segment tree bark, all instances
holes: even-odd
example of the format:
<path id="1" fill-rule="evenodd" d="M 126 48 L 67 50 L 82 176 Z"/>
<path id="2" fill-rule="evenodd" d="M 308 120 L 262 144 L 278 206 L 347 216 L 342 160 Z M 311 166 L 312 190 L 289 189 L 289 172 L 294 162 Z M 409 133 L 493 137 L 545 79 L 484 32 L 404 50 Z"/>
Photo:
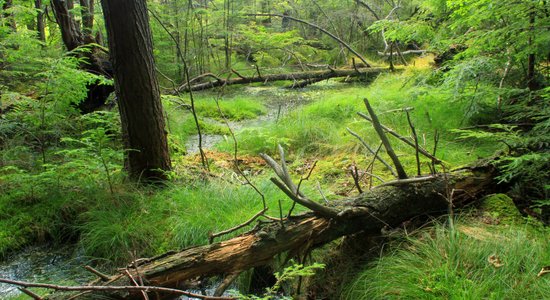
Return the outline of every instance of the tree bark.
<path id="1" fill-rule="evenodd" d="M 269 264 L 276 255 L 286 252 L 293 253 L 300 253 L 325 244 L 342 236 L 361 232 L 380 234 L 381 229 L 399 226 L 403 222 L 420 215 L 436 216 L 447 212 L 450 207 L 457 208 L 476 199 L 492 190 L 494 173 L 494 169 L 489 163 L 431 177 L 413 178 L 402 181 L 391 182 L 363 193 L 357 197 L 334 202 L 331 207 L 339 211 L 338 217 L 332 218 L 323 217 L 314 213 L 308 213 L 280 221 L 261 223 L 250 231 L 229 240 L 208 245 L 198 246 L 129 264 L 130 273 L 137 279 L 140 275 L 146 285 L 175 288 L 186 288 L 195 278 L 227 274 L 235 274 L 253 267 Z M 131 285 L 128 276 L 120 274 L 111 277 L 108 285 L 120 286 Z M 144 295 L 136 293 L 110 293 L 109 296 L 119 299 L 142 299 Z M 170 295 L 149 294 L 149 299 L 167 299 Z M 100 284 L 98 280 L 94 285 Z"/>
<path id="2" fill-rule="evenodd" d="M 116 91 L 122 126 L 123 138 L 127 152 L 125 165 L 131 177 L 147 180 L 165 179 L 165 171 L 170 170 L 170 161 L 167 142 L 167 135 L 153 57 L 153 48 L 146 4 L 145 0 L 120 0 L 116 1 L 102 0 L 103 10 L 107 29 L 111 58 L 114 70 Z"/>
<path id="3" fill-rule="evenodd" d="M 54 9 L 56 20 L 60 28 L 61 32 L 62 39 L 68 51 L 72 51 L 78 47 L 84 45 L 84 41 L 79 25 L 76 21 L 73 16 L 70 12 L 70 5 L 71 1 L 67 2 L 63 0 L 52 0 L 52 5 Z"/>
<path id="4" fill-rule="evenodd" d="M 38 37 L 40 41 L 45 42 L 46 40 L 45 30 L 44 11 L 42 0 L 35 0 L 35 9 L 37 10 L 36 23 L 36 29 L 38 33 Z"/>
<path id="5" fill-rule="evenodd" d="M 347 69 L 332 69 L 321 71 L 312 71 L 277 74 L 260 75 L 251 77 L 241 77 L 233 79 L 223 79 L 211 74 L 204 74 L 190 81 L 192 82 L 207 77 L 211 77 L 215 79 L 214 81 L 205 82 L 193 85 L 189 89 L 186 84 L 179 87 L 175 92 L 179 92 L 204 90 L 216 87 L 231 85 L 255 83 L 261 82 L 265 83 L 275 81 L 289 80 L 293 81 L 306 80 L 314 80 L 312 83 L 325 79 L 351 76 L 349 77 L 354 77 L 373 74 L 371 75 L 374 76 L 389 69 L 385 68 L 376 68 L 371 67 L 367 68 Z"/>
<path id="6" fill-rule="evenodd" d="M 56 0 L 52 0 L 52 5 L 56 20 L 59 26 L 64 44 L 68 51 L 72 51 L 79 47 L 96 42 L 92 35 L 91 29 L 93 25 L 93 0 L 82 0 L 82 3 L 87 4 L 86 12 L 82 11 L 84 31 L 82 31 L 79 24 L 70 11 L 73 5 L 73 1 Z M 79 53 L 73 53 L 73 55 L 87 58 L 81 63 L 80 68 L 97 75 L 102 75 L 108 78 L 112 78 L 112 71 L 107 58 L 102 56 L 100 52 L 96 47 L 92 47 L 91 52 Z M 88 113 L 98 109 L 104 105 L 107 98 L 114 90 L 112 86 L 95 83 L 88 84 L 88 94 L 86 99 L 77 106 L 84 113 Z"/>
<path id="7" fill-rule="evenodd" d="M 93 36 L 93 28 L 94 18 L 95 4 L 94 0 L 80 0 L 80 4 L 82 13 L 82 30 L 84 38 L 85 43 L 87 44 L 91 43 L 96 42 Z"/>

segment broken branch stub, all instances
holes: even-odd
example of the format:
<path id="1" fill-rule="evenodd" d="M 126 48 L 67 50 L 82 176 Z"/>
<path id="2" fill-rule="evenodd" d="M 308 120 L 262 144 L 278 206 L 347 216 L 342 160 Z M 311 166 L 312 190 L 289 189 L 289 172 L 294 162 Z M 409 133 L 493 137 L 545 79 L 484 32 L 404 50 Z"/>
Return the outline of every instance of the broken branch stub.
<path id="1" fill-rule="evenodd" d="M 320 204 L 310 199 L 300 192 L 292 180 L 286 165 L 285 157 L 283 148 L 279 145 L 278 147 L 281 158 L 281 164 L 277 163 L 273 158 L 266 154 L 262 153 L 260 155 L 274 171 L 278 178 L 271 178 L 271 181 L 290 198 L 297 203 L 305 207 L 310 209 L 317 214 L 324 217 L 333 218 L 338 215 L 338 211 L 334 209 Z"/>

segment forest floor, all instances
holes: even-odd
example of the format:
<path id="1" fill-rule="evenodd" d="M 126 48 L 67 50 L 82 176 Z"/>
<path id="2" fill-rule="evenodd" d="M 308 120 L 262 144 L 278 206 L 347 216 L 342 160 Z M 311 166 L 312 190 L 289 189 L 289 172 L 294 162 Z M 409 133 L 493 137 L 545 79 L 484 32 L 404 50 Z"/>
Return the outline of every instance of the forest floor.
<path id="1" fill-rule="evenodd" d="M 409 111 L 422 147 L 432 150 L 437 143 L 436 154 L 450 170 L 492 154 L 502 146 L 483 140 L 462 139 L 457 129 L 490 122 L 494 115 L 494 98 L 466 102 L 453 88 L 435 88 L 430 85 L 429 59 L 425 58 L 395 73 L 380 75 L 369 84 L 326 81 L 298 90 L 290 90 L 277 86 L 230 87 L 222 91 L 193 93 L 209 171 L 201 165 L 201 157 L 197 150 L 198 138 L 188 96 L 165 96 L 173 170 L 167 187 L 138 187 L 126 181 L 120 171 L 122 162 L 115 142 L 102 140 L 102 135 L 110 138 L 109 131 L 84 130 L 65 139 L 56 150 L 47 155 L 53 160 L 44 167 L 25 165 L 36 149 L 23 149 L 24 145 L 15 145 L 2 153 L 5 161 L 13 162 L 0 172 L 0 256 L 7 256 L 25 246 L 48 241 L 60 244 L 73 243 L 87 257 L 95 258 L 106 269 L 121 265 L 135 257 L 143 257 L 208 242 L 208 234 L 232 227 L 248 219 L 262 208 L 262 197 L 267 201 L 270 215 L 286 214 L 293 203 L 270 182 L 271 172 L 260 158 L 259 153 L 275 154 L 278 143 L 286 149 L 290 172 L 298 179 L 311 174 L 303 184 L 302 191 L 318 201 L 332 200 L 357 194 L 358 190 L 350 173 L 357 168 L 360 174 L 359 185 L 365 190 L 393 177 L 388 169 L 376 161 L 372 170 L 367 170 L 372 158 L 347 128 L 358 134 L 373 148 L 378 148 L 378 139 L 370 124 L 356 114 L 366 111 L 362 100 L 367 97 L 379 114 L 383 124 L 406 136 L 411 134 L 405 111 Z M 537 276 L 542 268 L 550 265 L 550 231 L 532 219 L 521 215 L 508 196 L 489 197 L 480 207 L 471 207 L 453 216 L 431 221 L 429 226 L 405 226 L 388 232 L 361 254 L 353 250 L 348 259 L 342 258 L 344 244 L 341 240 L 313 253 L 313 259 L 326 264 L 326 270 L 310 279 L 311 292 L 333 299 L 475 299 L 542 299 L 550 295 L 550 275 Z M 396 151 L 409 174 L 417 173 L 414 149 L 392 140 Z M 74 121 L 87 129 L 92 124 L 107 124 L 117 118 L 106 112 Z M 429 173 L 430 161 L 421 161 L 421 173 Z M 259 192 L 246 183 L 249 179 Z M 245 228 L 226 237 L 244 232 Z M 247 279 L 243 278 L 240 285 L 246 285 Z"/>

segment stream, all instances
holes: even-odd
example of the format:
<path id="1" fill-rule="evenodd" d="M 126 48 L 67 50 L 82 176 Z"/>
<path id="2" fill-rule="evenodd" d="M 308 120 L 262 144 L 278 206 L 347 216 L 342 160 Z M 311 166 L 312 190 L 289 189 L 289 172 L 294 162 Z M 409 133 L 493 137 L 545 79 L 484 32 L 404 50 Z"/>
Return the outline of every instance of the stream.
<path id="1" fill-rule="evenodd" d="M 28 247 L 0 262 L 0 278 L 24 281 L 44 283 L 69 284 L 84 284 L 95 277 L 82 267 L 91 261 L 82 255 L 82 251 L 70 246 L 56 247 L 52 245 L 44 245 L 42 246 L 34 246 Z M 14 286 L 0 283 L 0 299 L 9 299 L 17 296 L 22 293 Z M 71 283 L 66 281 L 71 279 Z"/>
<path id="2" fill-rule="evenodd" d="M 265 126 L 278 121 L 291 111 L 305 104 L 311 102 L 311 99 L 294 90 L 288 90 L 279 88 L 258 86 L 258 87 L 245 87 L 243 93 L 262 99 L 267 109 L 266 113 L 256 118 L 237 121 L 228 121 L 230 128 L 236 133 L 245 128 L 251 128 Z M 226 138 L 222 135 L 208 134 L 202 134 L 202 145 L 203 149 L 211 149 L 219 142 Z M 189 137 L 185 145 L 189 154 L 199 153 L 199 136 L 197 134 Z M 226 126 L 221 122 L 213 120 L 208 120 L 217 123 Z M 305 88 L 301 91 L 308 89 L 309 88 Z"/>
<path id="3" fill-rule="evenodd" d="M 53 283 L 63 285 L 80 285 L 95 279 L 95 276 L 82 267 L 91 263 L 92 259 L 84 256 L 83 251 L 74 246 L 42 245 L 28 247 L 0 261 L 0 278 L 39 283 Z M 267 109 L 266 113 L 254 119 L 238 121 L 230 121 L 229 125 L 234 132 L 247 128 L 265 126 L 276 122 L 291 111 L 312 101 L 314 97 L 311 93 L 302 93 L 306 91 L 321 92 L 326 89 L 330 89 L 343 84 L 330 81 L 299 90 L 288 90 L 275 87 L 246 87 L 243 92 L 256 97 L 264 102 Z M 0 299 L 11 299 L 18 298 L 22 293 L 14 286 L 0 283 Z M 211 148 L 225 137 L 221 135 L 203 135 L 203 148 Z M 188 153 L 198 153 L 198 134 L 189 138 L 186 145 Z M 207 292 L 211 294 L 216 285 L 211 288 L 207 288 Z M 179 299 L 191 299 L 183 296 Z M 201 294 L 200 291 L 190 291 Z"/>

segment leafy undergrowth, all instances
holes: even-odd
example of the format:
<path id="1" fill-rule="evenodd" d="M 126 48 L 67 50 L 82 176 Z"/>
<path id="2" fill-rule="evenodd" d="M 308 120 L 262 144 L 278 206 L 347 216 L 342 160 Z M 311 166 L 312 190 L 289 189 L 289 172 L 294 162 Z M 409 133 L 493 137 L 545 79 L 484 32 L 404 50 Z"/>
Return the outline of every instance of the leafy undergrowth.
<path id="1" fill-rule="evenodd" d="M 461 218 L 454 227 L 441 223 L 410 235 L 404 239 L 391 243 L 388 250 L 376 261 L 360 272 L 345 287 L 340 299 L 546 299 L 550 293 L 550 275 L 537 276 L 543 267 L 550 265 L 550 232 L 547 228 L 525 224 L 511 224 L 489 225 L 477 219 Z"/>

